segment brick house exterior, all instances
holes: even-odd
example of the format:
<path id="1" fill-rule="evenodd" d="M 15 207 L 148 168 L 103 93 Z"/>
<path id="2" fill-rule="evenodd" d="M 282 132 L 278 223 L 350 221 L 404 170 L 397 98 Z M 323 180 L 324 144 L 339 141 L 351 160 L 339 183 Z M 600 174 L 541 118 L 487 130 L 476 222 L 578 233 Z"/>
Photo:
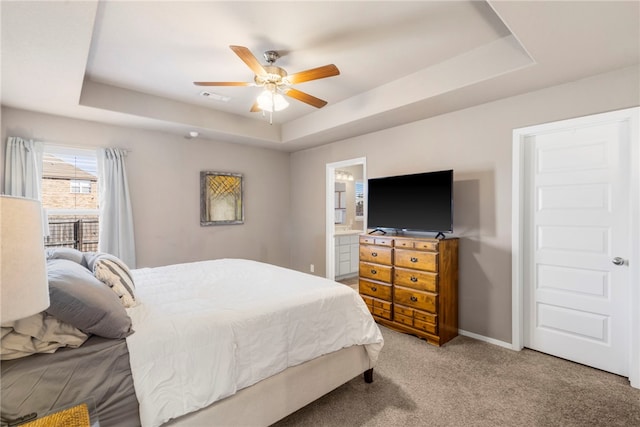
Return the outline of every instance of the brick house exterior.
<path id="1" fill-rule="evenodd" d="M 44 208 L 49 209 L 98 209 L 98 195 L 97 176 L 84 171 L 50 154 L 45 154 L 43 158 L 42 203 Z M 91 189 L 90 193 L 71 193 L 71 181 L 78 180 L 90 182 Z"/>
<path id="2" fill-rule="evenodd" d="M 42 204 L 47 211 L 50 235 L 45 240 L 45 247 L 73 247 L 82 251 L 98 251 L 98 241 L 99 217 L 97 213 L 91 213 L 86 211 L 97 211 L 99 201 L 97 176 L 87 172 L 53 155 L 46 153 L 43 157 Z M 72 192 L 72 185 L 73 181 L 81 181 L 83 185 L 88 186 L 88 192 Z M 76 213 L 59 212 L 59 210 L 80 210 L 85 211 Z"/>

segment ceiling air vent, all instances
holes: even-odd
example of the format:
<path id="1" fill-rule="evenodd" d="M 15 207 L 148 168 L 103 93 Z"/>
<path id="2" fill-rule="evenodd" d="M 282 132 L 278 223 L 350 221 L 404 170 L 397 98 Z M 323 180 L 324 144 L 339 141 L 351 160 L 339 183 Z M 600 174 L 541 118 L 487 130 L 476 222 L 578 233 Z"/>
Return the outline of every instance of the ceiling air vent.
<path id="1" fill-rule="evenodd" d="M 201 97 L 202 96 L 209 99 L 222 102 L 228 102 L 231 98 L 227 96 L 225 96 L 211 92 L 207 91 L 204 91 L 200 92 Z"/>

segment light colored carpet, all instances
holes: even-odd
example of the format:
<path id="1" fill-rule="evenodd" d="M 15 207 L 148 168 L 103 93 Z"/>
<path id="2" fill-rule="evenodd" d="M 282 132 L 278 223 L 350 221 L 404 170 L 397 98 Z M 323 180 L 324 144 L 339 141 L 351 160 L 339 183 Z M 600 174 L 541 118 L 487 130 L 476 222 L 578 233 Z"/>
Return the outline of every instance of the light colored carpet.
<path id="1" fill-rule="evenodd" d="M 313 403 L 277 423 L 276 427 L 297 426 L 366 426 L 370 427 L 449 426 L 640 426 L 640 390 L 630 387 L 626 378 L 621 377 L 530 350 L 517 352 L 470 338 L 459 336 L 439 349 L 415 337 L 393 331 L 381 326 L 385 341 L 372 384 L 365 384 L 362 377 L 356 378 Z"/>

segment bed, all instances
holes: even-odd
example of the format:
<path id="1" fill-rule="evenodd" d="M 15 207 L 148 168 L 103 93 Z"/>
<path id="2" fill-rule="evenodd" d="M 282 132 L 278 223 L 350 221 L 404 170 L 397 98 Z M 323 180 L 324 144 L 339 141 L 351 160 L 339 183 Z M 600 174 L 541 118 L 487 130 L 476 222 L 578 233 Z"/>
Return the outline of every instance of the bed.
<path id="1" fill-rule="evenodd" d="M 239 259 L 222 259 L 127 271 L 130 281 L 108 289 L 120 304 L 129 297 L 124 309 L 130 324 L 126 336 L 108 339 L 93 335 L 78 348 L 62 348 L 51 354 L 37 354 L 2 362 L 2 421 L 12 420 L 29 412 L 46 413 L 56 408 L 89 399 L 94 406 L 93 416 L 104 426 L 270 425 L 362 373 L 369 382 L 384 340 L 364 303 L 353 289 L 326 279 L 259 262 Z M 93 273 L 96 269 L 84 254 L 79 263 Z M 46 384 L 65 384 L 60 388 L 44 392 Z M 60 372 L 77 373 L 61 379 Z"/>

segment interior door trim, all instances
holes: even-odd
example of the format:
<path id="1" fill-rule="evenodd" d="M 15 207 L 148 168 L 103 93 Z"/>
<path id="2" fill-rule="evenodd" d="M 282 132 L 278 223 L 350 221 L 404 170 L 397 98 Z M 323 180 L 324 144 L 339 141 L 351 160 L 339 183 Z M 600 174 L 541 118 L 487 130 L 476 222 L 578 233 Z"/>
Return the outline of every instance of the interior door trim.
<path id="1" fill-rule="evenodd" d="M 528 179 L 525 166 L 527 147 L 531 136 L 550 131 L 555 131 L 597 123 L 617 121 L 628 121 L 630 135 L 630 191 L 631 195 L 630 208 L 632 213 L 630 226 L 631 238 L 631 260 L 640 260 L 640 187 L 640 130 L 640 106 L 621 110 L 537 125 L 513 130 L 512 177 L 512 349 L 518 351 L 524 347 L 524 296 L 524 245 L 526 241 L 524 234 L 524 214 L 525 210 L 524 189 Z M 629 266 L 630 270 L 630 305 L 629 310 L 631 323 L 629 341 L 630 354 L 629 379 L 632 387 L 640 389 L 640 263 L 631 262 Z"/>
<path id="2" fill-rule="evenodd" d="M 335 280 L 335 249 L 334 234 L 335 226 L 334 221 L 335 215 L 334 210 L 335 198 L 334 200 L 335 182 L 335 173 L 336 169 L 342 168 L 350 166 L 362 165 L 363 171 L 364 195 L 364 207 L 363 232 L 366 232 L 367 228 L 366 217 L 367 219 L 367 180 L 366 157 L 361 157 L 352 159 L 330 163 L 326 163 L 326 184 L 325 223 L 325 277 L 331 280 Z"/>

